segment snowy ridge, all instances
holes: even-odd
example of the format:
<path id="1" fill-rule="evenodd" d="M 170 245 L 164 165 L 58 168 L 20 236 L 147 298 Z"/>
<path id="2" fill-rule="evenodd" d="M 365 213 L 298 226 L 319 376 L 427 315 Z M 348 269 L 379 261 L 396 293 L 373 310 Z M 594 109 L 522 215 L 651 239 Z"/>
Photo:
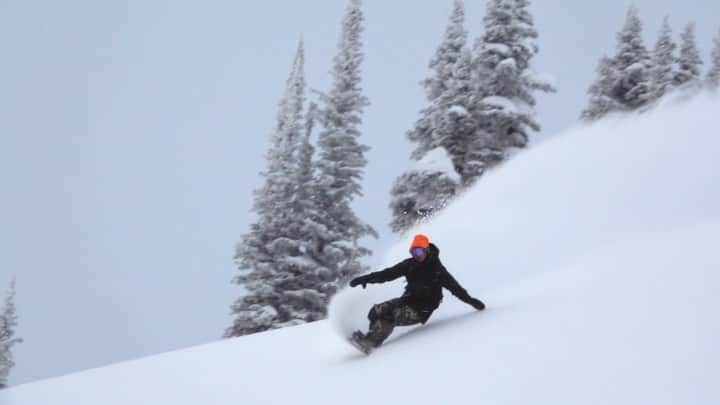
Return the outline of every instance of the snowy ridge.
<path id="1" fill-rule="evenodd" d="M 720 235 L 720 161 L 717 157 L 720 101 L 716 95 L 702 95 L 682 104 L 664 105 L 643 115 L 603 121 L 562 134 L 518 155 L 487 176 L 433 221 L 418 228 L 439 245 L 444 264 L 471 293 L 486 301 L 489 309 L 479 314 L 447 293 L 445 301 L 425 327 L 401 329 L 373 356 L 363 357 L 330 330 L 332 326 L 342 335 L 356 324 L 365 327 L 364 317 L 371 303 L 397 295 L 402 289 L 402 282 L 344 290 L 332 302 L 330 320 L 247 336 L 21 386 L 0 393 L 0 403 L 96 405 L 135 404 L 367 404 L 371 403 L 454 404 L 715 404 L 720 400 L 716 366 L 720 358 L 720 327 L 717 322 L 720 256 L 716 246 Z M 385 265 L 406 257 L 407 237 L 387 252 Z"/>

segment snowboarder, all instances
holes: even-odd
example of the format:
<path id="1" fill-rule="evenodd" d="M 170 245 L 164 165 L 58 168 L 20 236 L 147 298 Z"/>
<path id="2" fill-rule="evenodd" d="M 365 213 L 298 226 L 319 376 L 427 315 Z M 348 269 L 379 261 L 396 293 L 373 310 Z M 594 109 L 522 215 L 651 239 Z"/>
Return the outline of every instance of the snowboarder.
<path id="1" fill-rule="evenodd" d="M 407 283 L 404 294 L 400 297 L 374 305 L 367 316 L 370 322 L 369 332 L 365 334 L 360 331 L 354 332 L 350 340 L 366 353 L 379 346 L 388 338 L 396 326 L 407 326 L 426 323 L 433 311 L 437 309 L 443 297 L 442 288 L 446 288 L 459 299 L 479 310 L 486 308 L 483 302 L 469 295 L 445 268 L 439 258 L 439 249 L 423 234 L 414 235 L 410 248 L 411 257 L 389 268 L 354 278 L 349 284 L 352 288 L 361 284 L 364 289 L 368 283 L 383 283 L 404 276 Z"/>

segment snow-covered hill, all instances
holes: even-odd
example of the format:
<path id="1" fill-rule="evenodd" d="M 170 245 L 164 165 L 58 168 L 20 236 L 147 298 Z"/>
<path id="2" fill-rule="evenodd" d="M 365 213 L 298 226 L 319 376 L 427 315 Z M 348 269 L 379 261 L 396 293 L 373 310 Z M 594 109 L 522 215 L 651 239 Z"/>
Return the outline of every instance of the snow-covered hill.
<path id="1" fill-rule="evenodd" d="M 424 327 L 402 329 L 369 358 L 358 354 L 337 335 L 364 324 L 364 316 L 371 302 L 391 297 L 402 290 L 402 282 L 343 291 L 332 303 L 330 320 L 233 339 L 21 386 L 0 393 L 0 404 L 39 404 L 106 405 L 123 404 L 401 404 L 719 404 L 720 326 L 717 321 L 720 285 L 720 158 L 720 98 L 705 94 L 681 105 L 671 102 L 656 111 L 568 131 L 521 154 L 483 180 L 436 219 L 420 228 L 439 245 L 444 263 L 468 291 L 486 301 L 488 310 L 477 313 L 448 294 L 443 305 Z M 387 252 L 388 265 L 406 256 L 407 237 Z"/>

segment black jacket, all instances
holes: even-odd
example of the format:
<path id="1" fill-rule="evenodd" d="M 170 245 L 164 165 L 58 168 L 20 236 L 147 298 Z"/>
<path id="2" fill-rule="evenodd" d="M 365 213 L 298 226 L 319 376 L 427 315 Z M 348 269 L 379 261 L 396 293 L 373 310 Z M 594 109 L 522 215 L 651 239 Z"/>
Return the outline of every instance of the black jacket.
<path id="1" fill-rule="evenodd" d="M 425 261 L 419 262 L 411 257 L 389 268 L 362 276 L 357 279 L 359 284 L 372 283 L 382 283 L 405 276 L 407 284 L 402 299 L 406 304 L 420 313 L 422 318 L 422 323 L 426 322 L 432 313 L 439 305 L 443 298 L 442 287 L 446 288 L 459 299 L 471 305 L 473 299 L 468 293 L 453 277 L 442 264 L 439 258 L 439 249 L 431 243 L 428 250 L 428 254 Z"/>

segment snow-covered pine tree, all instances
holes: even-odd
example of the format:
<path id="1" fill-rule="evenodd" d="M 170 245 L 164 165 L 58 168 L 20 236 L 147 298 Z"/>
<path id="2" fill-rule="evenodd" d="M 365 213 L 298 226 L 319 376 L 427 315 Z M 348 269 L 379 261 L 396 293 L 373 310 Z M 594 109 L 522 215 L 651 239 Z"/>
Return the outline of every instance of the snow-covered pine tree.
<path id="1" fill-rule="evenodd" d="M 315 236 L 312 254 L 323 268 L 330 272 L 333 286 L 327 293 L 331 295 L 351 277 L 368 269 L 358 260 L 370 254 L 370 250 L 359 245 L 359 239 L 366 236 L 378 237 L 374 229 L 360 220 L 352 209 L 351 204 L 355 197 L 362 195 L 361 181 L 367 161 L 364 155 L 369 148 L 359 142 L 363 109 L 370 103 L 361 90 L 361 65 L 363 57 L 361 36 L 364 18 L 360 0 L 350 0 L 344 16 L 337 51 L 333 61 L 331 90 L 319 96 L 319 104 L 316 116 L 321 128 L 318 137 L 319 156 L 316 163 L 317 175 L 312 188 L 319 208 L 323 214 L 318 218 L 318 225 L 322 232 Z"/>
<path id="2" fill-rule="evenodd" d="M 456 172 L 461 177 L 458 186 L 466 187 L 481 175 L 489 161 L 486 154 L 481 156 L 476 154 L 475 142 L 484 134 L 479 127 L 477 104 L 479 90 L 474 82 L 472 66 L 472 55 L 469 49 L 465 49 L 452 68 L 453 73 L 446 83 L 447 88 L 435 101 L 439 112 L 434 121 L 434 137 L 433 150 L 439 146 L 445 150 Z M 445 190 L 447 181 L 442 181 L 438 185 L 441 190 Z M 438 192 L 438 198 L 445 199 L 444 193 Z"/>
<path id="3" fill-rule="evenodd" d="M 686 26 L 681 35 L 681 40 L 678 61 L 678 70 L 675 79 L 675 85 L 684 87 L 698 85 L 701 77 L 701 65 L 703 64 L 696 43 L 694 29 L 695 31 L 695 23 L 690 21 Z"/>
<path id="4" fill-rule="evenodd" d="M 305 82 L 303 73 L 304 57 L 303 44 L 300 40 L 289 78 L 286 84 L 286 91 L 280 102 L 276 125 L 271 137 L 271 144 L 267 154 L 268 168 L 261 174 L 265 179 L 265 185 L 256 192 L 253 209 L 258 215 L 257 222 L 251 225 L 250 232 L 244 235 L 236 247 L 235 259 L 241 272 L 233 281 L 248 291 L 231 306 L 235 318 L 233 324 L 225 332 L 226 337 L 239 336 L 279 327 L 321 319 L 325 314 L 323 294 L 317 291 L 322 285 L 316 281 L 316 273 L 304 271 L 314 267 L 306 256 L 298 239 L 305 239 L 297 234 L 298 226 L 291 226 L 298 218 L 296 195 L 298 191 L 298 157 L 296 151 L 302 141 Z"/>
<path id="5" fill-rule="evenodd" d="M 630 5 L 623 28 L 617 35 L 617 52 L 613 58 L 602 57 L 597 70 L 599 77 L 589 90 L 590 98 L 589 106 L 582 112 L 581 117 L 586 120 L 594 120 L 602 117 L 609 112 L 618 111 L 629 111 L 639 109 L 652 100 L 653 93 L 652 86 L 652 61 L 642 39 L 642 24 L 636 7 Z"/>
<path id="6" fill-rule="evenodd" d="M 313 158 L 315 149 L 311 143 L 311 138 L 318 106 L 311 102 L 305 120 L 304 135 L 300 138 L 297 146 L 296 171 L 293 177 L 295 189 L 290 201 L 289 211 L 293 214 L 284 225 L 285 236 L 275 240 L 273 244 L 277 252 L 276 265 L 286 276 L 274 281 L 275 288 L 282 292 L 285 301 L 281 306 L 282 312 L 289 314 L 289 319 L 273 326 L 274 328 L 288 326 L 326 318 L 328 302 L 337 289 L 337 278 L 335 273 L 319 262 L 322 258 L 317 256 L 315 249 L 316 243 L 324 236 L 325 226 L 322 221 L 323 212 L 321 211 L 316 197 L 315 168 Z"/>
<path id="7" fill-rule="evenodd" d="M 652 94 L 651 76 L 652 66 L 650 56 L 643 42 L 642 35 L 642 24 L 638 11 L 634 6 L 630 6 L 624 28 L 618 35 L 618 51 L 614 59 L 616 70 L 618 74 L 618 80 L 615 84 L 614 93 L 618 96 L 618 100 L 628 109 L 635 109 L 643 106 L 651 100 Z"/>
<path id="8" fill-rule="evenodd" d="M 17 325 L 17 318 L 15 305 L 14 301 L 15 297 L 15 280 L 13 279 L 5 299 L 4 306 L 0 315 L 0 389 L 7 388 L 9 373 L 15 364 L 13 360 L 12 347 L 23 340 L 15 337 L 15 329 Z"/>
<path id="9" fill-rule="evenodd" d="M 429 62 L 430 76 L 421 82 L 426 91 L 426 95 L 429 105 L 422 109 L 413 129 L 405 134 L 416 146 L 410 157 L 416 161 L 420 161 L 429 153 L 437 148 L 444 148 L 451 156 L 458 172 L 463 170 L 467 131 L 474 131 L 474 126 L 468 121 L 473 118 L 468 112 L 470 100 L 473 94 L 470 72 L 470 62 L 467 50 L 467 32 L 464 26 L 465 14 L 464 5 L 461 0 L 455 0 L 448 24 L 433 57 Z M 402 174 L 395 180 L 391 193 L 391 201 L 389 205 L 392 211 L 391 229 L 396 232 L 402 232 L 446 205 L 451 196 L 455 195 L 457 184 L 442 173 L 413 169 Z"/>
<path id="10" fill-rule="evenodd" d="M 488 168 L 502 161 L 509 149 L 526 147 L 530 131 L 540 130 L 534 117 L 535 91 L 555 92 L 551 84 L 539 78 L 531 68 L 531 60 L 539 50 L 534 41 L 538 36 L 529 9 L 529 0 L 490 0 L 485 18 L 485 35 L 476 41 L 474 56 L 466 48 L 467 34 L 464 28 L 464 9 L 461 1 L 457 0 L 442 42 L 429 66 L 434 70 L 434 75 L 423 82 L 428 88 L 429 106 L 423 109 L 414 129 L 408 133 L 409 140 L 418 143 L 412 157 L 417 160 L 439 147 L 447 152 L 456 172 L 460 177 L 459 187 L 468 187 Z M 432 173 L 435 183 L 422 180 L 417 170 L 411 170 L 399 177 L 394 184 L 390 206 L 393 211 L 392 229 L 400 232 L 445 205 L 459 190 L 451 191 L 452 179 L 439 172 Z M 438 199 L 434 203 L 426 199 L 433 194 Z M 422 188 L 413 191 L 413 186 Z"/>
<path id="11" fill-rule="evenodd" d="M 676 60 L 675 51 L 677 47 L 672 38 L 672 32 L 668 17 L 665 17 L 663 21 L 655 47 L 652 56 L 653 74 L 652 78 L 653 86 L 653 99 L 658 100 L 663 96 L 674 86 L 675 76 L 676 76 L 675 65 Z"/>
<path id="12" fill-rule="evenodd" d="M 443 209 L 456 194 L 460 188 L 460 180 L 448 155 L 444 148 L 437 148 L 427 154 L 409 170 L 396 179 L 391 192 L 392 196 L 390 206 L 392 213 L 392 219 L 390 226 L 393 232 L 401 233 L 431 217 L 437 212 Z"/>
<path id="13" fill-rule="evenodd" d="M 431 75 L 420 83 L 425 87 L 427 100 L 430 104 L 422 110 L 414 128 L 406 133 L 409 140 L 417 144 L 412 154 L 413 159 L 418 160 L 431 150 L 440 145 L 435 133 L 437 123 L 446 113 L 450 106 L 446 103 L 441 105 L 436 101 L 447 92 L 455 73 L 456 62 L 461 58 L 467 42 L 467 32 L 464 27 L 465 12 L 463 2 L 459 0 L 455 0 L 449 23 L 444 33 L 442 40 L 429 64 Z"/>
<path id="14" fill-rule="evenodd" d="M 298 212 L 309 213 L 307 219 L 314 215 L 318 214 L 315 202 L 314 181 L 315 168 L 313 160 L 315 149 L 311 142 L 311 138 L 315 123 L 315 116 L 317 113 L 317 104 L 312 101 L 309 105 L 305 121 L 305 133 L 300 142 L 298 150 L 298 159 L 297 178 L 296 182 L 297 186 L 294 203 L 298 206 L 294 209 Z"/>
<path id="15" fill-rule="evenodd" d="M 588 121 L 594 121 L 599 119 L 610 113 L 624 110 L 623 106 L 613 95 L 612 89 L 617 80 L 617 74 L 614 68 L 612 58 L 604 55 L 600 60 L 596 69 L 597 78 L 588 89 L 589 101 L 588 107 L 581 112 L 581 119 Z"/>
<path id="16" fill-rule="evenodd" d="M 505 154 L 509 149 L 525 147 L 528 143 L 530 131 L 540 131 L 540 126 L 534 117 L 536 101 L 534 93 L 538 91 L 547 92 L 555 92 L 554 86 L 537 76 L 531 65 L 532 58 L 538 53 L 538 47 L 535 41 L 538 37 L 531 14 L 528 9 L 530 2 L 526 0 L 489 0 L 487 4 L 487 10 L 484 19 L 484 34 L 475 42 L 475 73 L 480 90 L 479 123 L 479 133 L 471 153 L 478 155 L 488 155 L 493 160 L 488 162 L 488 166 L 503 159 L 498 153 Z M 490 143 L 484 142 L 485 137 Z"/>
<path id="17" fill-rule="evenodd" d="M 716 88 L 720 87 L 720 31 L 718 34 L 713 40 L 713 46 L 711 54 L 711 64 L 707 74 L 706 80 L 708 84 L 711 88 Z"/>
<path id="18" fill-rule="evenodd" d="M 460 57 L 466 46 L 467 38 L 467 32 L 464 26 L 465 15 L 464 4 L 462 0 L 454 0 L 453 7 L 449 21 L 440 44 L 437 48 L 434 56 L 430 61 L 428 67 L 432 71 L 432 75 L 420 83 L 425 87 L 428 101 L 432 101 L 441 95 L 447 89 L 448 81 L 453 75 L 452 69 L 455 63 Z"/>

